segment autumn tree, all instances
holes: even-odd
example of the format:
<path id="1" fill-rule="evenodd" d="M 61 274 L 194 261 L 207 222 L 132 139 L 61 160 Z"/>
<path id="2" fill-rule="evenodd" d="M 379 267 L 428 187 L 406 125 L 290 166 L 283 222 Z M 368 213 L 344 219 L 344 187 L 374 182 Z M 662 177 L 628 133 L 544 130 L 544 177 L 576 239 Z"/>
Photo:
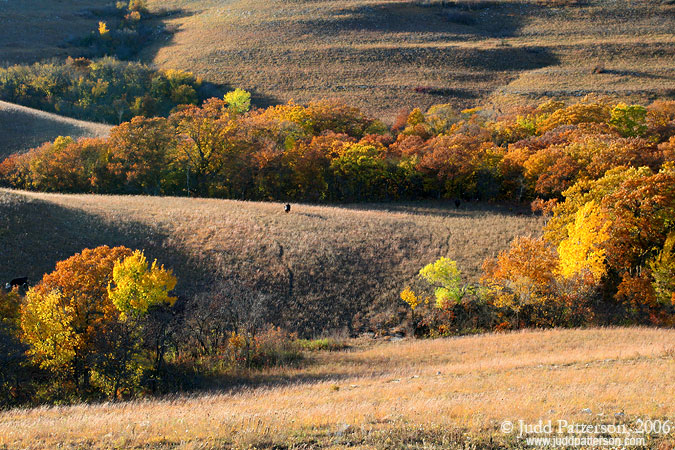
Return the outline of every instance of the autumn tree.
<path id="1" fill-rule="evenodd" d="M 177 299 L 169 295 L 176 285 L 177 281 L 170 270 L 166 270 L 155 261 L 150 265 L 142 251 L 136 250 L 130 255 L 116 262 L 112 271 L 112 280 L 107 289 L 108 295 L 114 306 L 120 311 L 122 321 L 131 316 L 139 317 L 146 314 L 151 307 L 164 304 L 173 305 Z"/>
<path id="2" fill-rule="evenodd" d="M 568 279 L 579 277 L 589 284 L 593 283 L 597 284 L 607 271 L 605 261 L 606 249 L 602 246 L 609 238 L 609 228 L 611 223 L 606 214 L 598 206 L 594 201 L 587 203 L 577 211 L 574 223 L 569 224 L 567 236 L 558 246 L 558 252 L 560 260 L 558 272 L 563 278 Z"/>
<path id="3" fill-rule="evenodd" d="M 119 312 L 119 320 L 108 322 L 107 332 L 98 339 L 99 347 L 98 359 L 94 372 L 98 379 L 100 385 L 108 395 L 115 397 L 124 389 L 129 390 L 139 383 L 145 371 L 150 370 L 154 390 L 157 373 L 161 367 L 166 349 L 166 320 L 157 321 L 164 318 L 166 310 L 175 303 L 176 298 L 170 295 L 177 282 L 171 271 L 159 265 L 156 260 L 150 265 L 142 251 L 136 250 L 130 255 L 116 262 L 112 271 L 112 279 L 107 289 L 109 299 Z M 151 361 L 148 368 L 138 356 L 143 349 L 148 349 Z"/>
<path id="4" fill-rule="evenodd" d="M 483 266 L 484 274 L 481 280 L 487 287 L 489 297 L 496 306 L 514 312 L 515 327 L 522 326 L 521 321 L 539 326 L 555 324 L 563 319 L 565 311 L 557 295 L 557 285 L 554 272 L 558 263 L 557 255 L 552 247 L 541 238 L 519 237 L 512 242 L 508 250 L 502 251 L 496 259 L 489 259 L 485 261 Z"/>
<path id="5" fill-rule="evenodd" d="M 78 388 L 88 389 L 93 356 L 97 353 L 94 343 L 96 335 L 101 333 L 106 322 L 117 320 L 118 312 L 108 297 L 107 287 L 111 280 L 114 264 L 120 259 L 130 255 L 131 251 L 124 247 L 114 247 L 102 246 L 94 249 L 87 249 L 57 264 L 55 271 L 45 275 L 39 284 L 29 290 L 21 315 L 21 326 L 26 343 L 31 346 L 31 355 L 42 366 L 71 379 Z"/>
<path id="6" fill-rule="evenodd" d="M 228 144 L 227 135 L 230 128 L 230 124 L 224 101 L 215 99 L 211 99 L 201 108 L 193 106 L 184 109 L 173 115 L 171 119 L 177 123 L 177 130 L 182 137 L 178 145 L 185 164 L 185 168 L 187 172 L 188 192 L 190 180 L 194 180 L 193 190 L 199 195 L 203 196 L 208 194 L 211 183 L 222 167 L 223 157 Z"/>
<path id="7" fill-rule="evenodd" d="M 30 347 L 29 353 L 36 363 L 71 382 L 78 392 L 87 392 L 92 385 L 115 397 L 132 380 L 138 380 L 145 367 L 138 358 L 144 344 L 144 319 L 152 308 L 159 305 L 170 305 L 176 300 L 169 295 L 177 282 L 174 276 L 155 262 L 150 266 L 141 251 L 132 252 L 129 248 L 101 246 L 94 249 L 87 249 L 57 264 L 55 271 L 45 275 L 39 284 L 29 290 L 21 310 L 21 326 L 23 339 Z"/>
<path id="8" fill-rule="evenodd" d="M 460 303 L 468 293 L 472 291 L 473 286 L 463 281 L 461 273 L 458 268 L 456 262 L 448 258 L 443 257 L 433 263 L 428 264 L 420 270 L 419 275 L 422 279 L 426 280 L 430 285 L 434 286 L 434 294 L 437 308 L 442 308 L 451 303 Z"/>
<path id="9" fill-rule="evenodd" d="M 251 94 L 243 89 L 238 88 L 233 91 L 228 92 L 224 97 L 224 102 L 228 105 L 228 109 L 236 115 L 245 113 L 250 109 L 251 101 Z"/>
<path id="10" fill-rule="evenodd" d="M 176 149 L 177 137 L 175 131 L 165 118 L 154 118 L 150 119 L 139 116 L 112 129 L 108 143 L 110 151 L 109 162 L 109 171 L 118 180 L 123 192 L 143 193 L 156 195 L 165 192 L 165 189 L 170 188 L 169 182 Z"/>
<path id="11" fill-rule="evenodd" d="M 670 308 L 675 307 L 675 232 L 670 232 L 661 251 L 650 261 L 649 265 L 654 280 L 653 285 L 658 301 Z"/>

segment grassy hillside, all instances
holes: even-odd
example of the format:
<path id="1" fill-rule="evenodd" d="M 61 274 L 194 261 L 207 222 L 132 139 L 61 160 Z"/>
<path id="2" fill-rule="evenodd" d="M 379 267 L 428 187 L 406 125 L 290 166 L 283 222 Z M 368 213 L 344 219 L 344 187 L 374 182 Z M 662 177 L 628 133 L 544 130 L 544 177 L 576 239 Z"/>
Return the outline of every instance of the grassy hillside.
<path id="1" fill-rule="evenodd" d="M 149 0 L 152 8 L 182 9 L 185 13 L 168 21 L 177 31 L 172 40 L 147 50 L 145 58 L 153 58 L 159 66 L 192 70 L 209 81 L 234 85 L 253 90 L 271 99 L 305 101 L 326 96 L 339 97 L 379 117 L 390 118 L 402 107 L 448 102 L 471 107 L 484 99 L 505 97 L 576 96 L 590 92 L 635 98 L 672 97 L 675 92 L 675 34 L 675 3 L 657 0 L 636 3 L 628 0 L 546 1 L 497 0 L 423 1 L 340 0 L 325 2 L 310 1 L 214 0 Z M 593 73 L 594 66 L 603 66 L 603 73 Z"/>
<path id="2" fill-rule="evenodd" d="M 74 448 L 214 449 L 219 448 L 469 448 L 495 449 L 514 448 L 523 441 L 499 431 L 504 420 L 532 422 L 565 420 L 585 424 L 620 422 L 634 425 L 637 418 L 675 419 L 675 380 L 671 375 L 675 369 L 675 331 L 636 328 L 534 331 L 506 334 L 380 344 L 362 343 L 350 351 L 316 354 L 311 364 L 295 369 L 276 369 L 250 379 L 245 387 L 198 396 L 113 404 L 12 410 L 0 413 L 0 447 L 9 449 Z M 670 449 L 675 442 L 672 435 L 652 439 L 645 448 Z"/>
<path id="3" fill-rule="evenodd" d="M 42 0 L 3 0 L 0 6 L 0 64 L 30 63 L 48 58 L 69 56 L 71 51 L 70 47 L 75 39 L 80 38 L 96 29 L 99 20 L 95 12 L 112 3 L 108 0 L 72 0 L 64 1 Z"/>
<path id="4" fill-rule="evenodd" d="M 0 160 L 13 153 L 32 148 L 48 141 L 53 141 L 57 136 L 88 137 L 106 136 L 111 127 L 107 125 L 77 120 L 5 102 L 0 101 L 0 134 L 3 138 L 0 142 Z"/>
<path id="5" fill-rule="evenodd" d="M 164 68 L 179 68 L 193 71 L 209 82 L 254 90 L 259 104 L 291 100 L 304 101 L 325 97 L 340 97 L 378 117 L 391 119 L 401 107 L 449 102 L 469 107 L 485 101 L 510 102 L 527 97 L 557 96 L 574 97 L 590 92 L 643 100 L 673 97 L 675 90 L 675 64 L 672 55 L 675 50 L 675 3 L 665 0 L 649 0 L 637 3 L 631 0 L 440 0 L 420 1 L 398 0 L 272 1 L 254 0 L 148 0 L 152 11 L 159 13 L 157 26 L 166 31 L 141 52 L 142 59 Z M 86 49 L 77 45 L 110 13 L 111 0 L 54 2 L 43 0 L 5 0 L 0 9 L 0 63 L 28 63 L 49 58 L 83 54 Z"/>
<path id="6" fill-rule="evenodd" d="M 397 301 L 400 290 L 411 281 L 422 266 L 444 255 L 456 259 L 467 277 L 474 280 L 479 276 L 481 261 L 505 248 L 516 235 L 538 233 L 542 219 L 504 206 L 500 207 L 483 204 L 464 204 L 458 211 L 444 204 L 379 205 L 351 207 L 329 207 L 294 205 L 291 214 L 285 214 L 281 204 L 205 199 L 40 194 L 0 190 L 0 280 L 27 275 L 34 281 L 54 268 L 55 263 L 85 248 L 106 244 L 146 249 L 148 255 L 173 268 L 179 279 L 178 293 L 185 295 L 216 289 L 224 283 L 239 288 L 263 293 L 271 315 L 281 323 L 305 333 L 341 328 L 349 324 L 356 313 L 368 310 L 371 305 L 385 306 Z"/>

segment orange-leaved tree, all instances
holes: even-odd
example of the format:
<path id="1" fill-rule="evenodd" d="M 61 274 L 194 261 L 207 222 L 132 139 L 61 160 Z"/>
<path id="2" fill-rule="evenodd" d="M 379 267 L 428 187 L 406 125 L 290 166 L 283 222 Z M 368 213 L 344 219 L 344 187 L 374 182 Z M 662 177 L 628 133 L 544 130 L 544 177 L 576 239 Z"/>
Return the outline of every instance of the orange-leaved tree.
<path id="1" fill-rule="evenodd" d="M 114 247 L 103 246 L 93 249 L 87 249 L 57 264 L 54 272 L 45 275 L 39 284 L 28 291 L 21 313 L 21 325 L 24 340 L 31 348 L 30 353 L 38 364 L 72 380 L 79 389 L 88 387 L 92 361 L 96 353 L 95 342 L 97 334 L 103 332 L 105 323 L 116 319 L 119 313 L 108 297 L 107 287 L 110 282 L 115 262 L 132 254 L 131 250 L 125 247 Z"/>
<path id="2" fill-rule="evenodd" d="M 170 272 L 154 263 L 149 267 L 143 253 L 123 247 L 101 246 L 93 249 L 87 249 L 57 264 L 55 271 L 44 276 L 39 284 L 29 290 L 21 310 L 22 339 L 30 346 L 29 354 L 39 365 L 72 382 L 77 391 L 86 391 L 92 384 L 112 396 L 117 396 L 121 388 L 139 380 L 144 367 L 138 358 L 142 348 L 142 318 L 152 306 L 162 304 L 170 305 L 176 300 L 169 295 L 177 281 Z"/>

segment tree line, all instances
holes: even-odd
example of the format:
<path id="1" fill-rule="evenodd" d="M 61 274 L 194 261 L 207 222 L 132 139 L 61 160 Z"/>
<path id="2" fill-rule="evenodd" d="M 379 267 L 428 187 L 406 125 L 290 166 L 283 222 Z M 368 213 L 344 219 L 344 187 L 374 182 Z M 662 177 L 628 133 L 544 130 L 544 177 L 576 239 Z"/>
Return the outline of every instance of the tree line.
<path id="1" fill-rule="evenodd" d="M 400 297 L 412 310 L 412 326 L 418 334 L 442 335 L 475 330 L 500 330 L 536 327 L 642 324 L 675 327 L 675 161 L 670 160 L 656 172 L 647 167 L 615 167 L 596 180 L 582 179 L 565 190 L 561 201 L 550 202 L 544 207 L 548 218 L 542 238 L 520 237 L 512 242 L 509 249 L 484 262 L 484 274 L 479 284 L 465 283 L 454 261 L 444 258 L 426 266 L 420 271 L 416 291 L 406 286 Z"/>
<path id="2" fill-rule="evenodd" d="M 142 63 L 120 61 L 112 57 L 106 57 L 94 60 L 70 57 L 64 62 L 48 62 L 29 65 L 16 65 L 0 69 L 0 98 L 7 101 L 84 120 L 117 124 L 137 116 L 151 117 L 168 115 L 173 108 L 181 104 L 196 104 L 203 99 L 200 94 L 202 82 L 189 72 L 177 70 L 156 70 Z"/>
<path id="3" fill-rule="evenodd" d="M 402 114 L 392 127 L 340 102 L 324 100 L 302 105 L 292 102 L 263 109 L 250 108 L 250 94 L 237 89 L 221 99 L 212 97 L 201 105 L 182 105 L 167 117 L 137 117 L 114 128 L 108 139 L 71 139 L 64 136 L 22 155 L 13 155 L 0 164 L 0 182 L 7 186 L 44 191 L 197 196 L 255 200 L 290 200 L 316 202 L 342 202 L 437 198 L 526 201 L 538 199 L 543 202 L 563 198 L 563 192 L 581 180 L 597 180 L 614 167 L 647 167 L 657 172 L 664 162 L 675 160 L 675 101 L 657 101 L 648 106 L 616 104 L 590 96 L 573 105 L 553 100 L 498 116 L 479 108 L 457 111 L 449 105 L 437 105 L 424 112 L 418 109 Z"/>

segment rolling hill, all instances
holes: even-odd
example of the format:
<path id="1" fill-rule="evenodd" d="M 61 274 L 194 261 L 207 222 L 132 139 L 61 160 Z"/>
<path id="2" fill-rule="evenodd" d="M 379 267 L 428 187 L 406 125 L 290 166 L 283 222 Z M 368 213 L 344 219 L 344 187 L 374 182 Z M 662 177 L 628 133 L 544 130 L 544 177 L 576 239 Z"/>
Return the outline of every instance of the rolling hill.
<path id="1" fill-rule="evenodd" d="M 0 4 L 0 64 L 30 63 L 51 58 L 72 56 L 72 46 L 75 40 L 82 37 L 96 29 L 98 22 L 97 12 L 113 3 L 108 0 L 74 0 L 64 1 L 42 0 L 3 0 Z"/>
<path id="2" fill-rule="evenodd" d="M 334 96 L 390 122 L 402 107 L 426 107 L 435 103 L 450 102 L 461 108 L 493 103 L 496 108 L 544 97 L 578 97 L 590 92 L 642 102 L 675 97 L 675 3 L 665 0 L 648 0 L 640 3 L 629 0 L 393 0 L 345 0 L 325 1 L 303 0 L 148 0 L 162 34 L 140 51 L 141 60 L 161 67 L 191 70 L 208 82 L 251 90 L 259 107 L 293 99 L 300 102 Z M 42 0 L 5 0 L 0 9 L 0 63 L 11 64 L 89 54 L 79 43 L 115 10 L 111 0 L 57 2 Z"/>
<path id="3" fill-rule="evenodd" d="M 6 102 L 0 101 L 0 135 L 2 139 L 0 143 L 0 161 L 10 154 L 30 149 L 48 141 L 52 141 L 59 136 L 70 136 L 74 138 L 107 136 L 111 127 L 107 125 L 73 119 Z"/>
<path id="4" fill-rule="evenodd" d="M 86 248 L 106 244 L 145 249 L 149 256 L 174 269 L 179 279 L 178 294 L 185 296 L 217 290 L 224 285 L 260 293 L 269 314 L 278 323 L 307 335 L 349 327 L 357 313 L 364 314 L 372 309 L 395 311 L 401 289 L 413 280 L 420 267 L 444 255 L 457 260 L 467 279 L 477 280 L 482 261 L 505 248 L 516 235 L 539 233 L 543 218 L 506 206 L 466 203 L 458 210 L 444 203 L 390 204 L 333 207 L 294 205 L 290 214 L 285 214 L 281 204 L 210 199 L 46 194 L 0 190 L 0 262 L 0 281 L 26 275 L 34 281 L 54 269 L 55 263 Z"/>
<path id="5" fill-rule="evenodd" d="M 345 352 L 323 352 L 310 356 L 309 364 L 296 368 L 274 369 L 233 385 L 231 389 L 190 396 L 175 396 L 152 400 L 0 411 L 0 447 L 7 449 L 78 448 L 198 449 L 249 448 L 267 449 L 316 448 L 346 449 L 447 449 L 472 448 L 489 450 L 534 448 L 518 437 L 518 419 L 530 424 L 551 420 L 556 426 L 558 419 L 580 424 L 626 424 L 629 429 L 639 428 L 637 419 L 675 420 L 675 378 L 667 375 L 675 370 L 675 330 L 635 328 L 531 331 L 431 340 L 405 341 L 395 343 L 351 342 L 355 347 Z M 671 449 L 675 441 L 671 434 L 648 434 L 640 449 Z M 505 433 L 501 427 L 505 420 L 514 423 L 514 432 Z"/>
<path id="6" fill-rule="evenodd" d="M 338 97 L 381 118 L 391 120 L 402 106 L 426 107 L 435 103 L 451 102 L 467 108 L 483 102 L 510 103 L 533 97 L 576 97 L 590 92 L 635 99 L 672 98 L 675 94 L 675 3 L 659 0 L 636 2 L 629 0 L 495 0 L 419 1 L 345 0 L 329 1 L 195 0 L 150 0 L 151 9 L 170 8 L 184 13 L 168 20 L 171 28 L 177 31 L 171 39 L 146 50 L 146 57 L 162 67 L 189 69 L 209 81 L 250 89 L 269 101 L 306 101 L 323 97 Z"/>

